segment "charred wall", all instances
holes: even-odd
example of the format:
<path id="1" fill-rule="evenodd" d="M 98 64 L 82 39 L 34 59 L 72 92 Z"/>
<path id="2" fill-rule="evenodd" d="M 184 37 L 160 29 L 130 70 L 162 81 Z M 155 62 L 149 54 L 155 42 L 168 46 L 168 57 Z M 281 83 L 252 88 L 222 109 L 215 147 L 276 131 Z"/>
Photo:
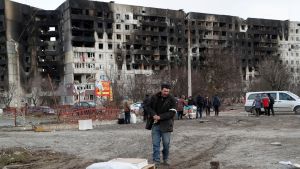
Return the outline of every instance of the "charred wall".
<path id="1" fill-rule="evenodd" d="M 61 42 L 62 42 L 60 34 L 60 26 L 59 24 L 60 16 L 59 12 L 55 10 L 51 11 L 36 11 L 35 16 L 35 25 L 32 31 L 35 36 L 33 38 L 34 49 L 32 55 L 35 56 L 36 60 L 38 73 L 43 77 L 41 78 L 47 78 L 48 74 L 49 74 L 52 80 L 58 85 L 61 81 L 63 74 L 63 62 L 62 47 Z"/>
<path id="2" fill-rule="evenodd" d="M 48 11 L 39 9 L 7 0 L 5 0 L 3 5 L 0 6 L 5 8 L 3 25 L 5 24 L 4 30 L 0 25 L 0 30 L 4 31 L 6 36 L 6 40 L 4 37 L 0 38 L 1 43 L 3 39 L 10 45 L 14 45 L 11 51 L 6 50 L 13 55 L 9 65 L 9 72 L 4 73 L 11 78 L 3 79 L 7 82 L 12 82 L 17 81 L 24 94 L 31 92 L 32 83 L 34 78 L 41 76 L 41 78 L 47 78 L 48 73 L 54 82 L 59 82 L 61 77 L 63 68 L 61 63 L 61 49 L 59 44 L 60 40 L 58 32 L 59 32 L 59 13 L 56 11 Z M 0 82 L 2 76 L 0 74 Z"/>
<path id="3" fill-rule="evenodd" d="M 246 57 L 242 58 L 242 64 L 241 62 L 243 74 L 245 74 L 248 72 L 252 72 L 252 78 L 254 75 L 258 75 L 258 71 L 257 73 L 259 63 L 263 60 L 278 60 L 280 55 L 279 50 L 278 52 L 279 46 L 279 40 L 287 39 L 289 36 L 289 21 L 272 20 L 266 19 L 249 18 L 246 20 L 247 28 L 246 35 L 248 39 L 248 50 L 243 52 L 247 54 Z M 245 76 L 243 80 L 247 80 Z"/>
<path id="4" fill-rule="evenodd" d="M 245 20 L 236 16 L 220 15 L 190 12 L 186 13 L 181 10 L 174 10 L 136 6 L 85 0 L 67 0 L 56 9 L 48 11 L 5 0 L 0 0 L 0 88 L 7 87 L 10 76 L 19 76 L 21 87 L 30 93 L 31 82 L 34 77 L 40 76 L 45 79 L 48 75 L 58 84 L 65 78 L 64 83 L 73 83 L 80 75 L 87 76 L 95 73 L 99 79 L 101 68 L 109 64 L 114 64 L 117 75 L 124 74 L 144 74 L 148 71 L 158 72 L 184 66 L 187 64 L 188 49 L 190 48 L 192 56 L 192 65 L 194 69 L 203 69 L 213 60 L 215 55 L 222 54 L 226 51 L 228 55 L 235 56 L 240 65 L 244 80 L 249 80 L 249 76 L 256 76 L 257 66 L 263 59 L 278 59 L 278 40 L 288 40 L 289 34 L 289 21 L 249 18 Z M 79 59 L 74 57 L 76 53 L 92 53 L 93 56 L 88 63 L 84 58 L 83 64 L 91 64 L 96 65 L 94 69 L 78 70 L 74 66 Z M 18 75 L 8 73 L 8 51 L 17 58 L 20 65 L 18 69 Z M 15 41 L 19 48 L 14 52 L 6 49 L 8 41 Z M 187 45 L 190 35 L 190 46 Z"/>
<path id="5" fill-rule="evenodd" d="M 206 61 L 213 58 L 210 57 L 219 52 L 224 53 L 224 49 L 231 56 L 237 56 L 237 59 L 240 65 L 244 80 L 248 80 L 258 74 L 258 65 L 262 60 L 269 59 L 278 59 L 278 41 L 288 37 L 288 25 L 289 21 L 285 21 L 262 19 L 248 18 L 247 20 L 234 16 L 219 15 L 198 13 L 188 13 L 188 23 L 187 27 L 190 28 L 192 57 L 194 68 L 199 66 L 205 68 Z"/>
<path id="6" fill-rule="evenodd" d="M 0 0 L 0 90 L 6 90 L 8 86 L 8 74 L 7 63 L 8 65 L 7 58 L 6 41 L 6 34 L 5 17 L 5 9 L 4 0 Z"/>
<path id="7" fill-rule="evenodd" d="M 205 69 L 209 61 L 209 60 L 213 59 L 214 55 L 226 54 L 231 55 L 241 55 L 240 51 L 239 49 L 246 43 L 245 41 L 246 39 L 245 32 L 241 30 L 242 26 L 242 19 L 235 16 L 219 15 L 199 13 L 194 13 L 188 13 L 186 24 L 186 32 L 190 31 L 191 40 L 190 41 L 191 45 L 192 61 L 193 67 L 194 69 L 201 68 Z"/>

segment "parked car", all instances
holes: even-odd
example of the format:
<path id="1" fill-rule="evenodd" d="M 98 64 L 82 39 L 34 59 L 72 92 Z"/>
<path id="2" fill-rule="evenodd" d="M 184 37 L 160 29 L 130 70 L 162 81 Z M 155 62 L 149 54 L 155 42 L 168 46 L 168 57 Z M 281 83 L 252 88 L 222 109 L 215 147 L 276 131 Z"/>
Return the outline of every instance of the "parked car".
<path id="1" fill-rule="evenodd" d="M 137 102 L 130 105 L 130 110 L 136 114 L 139 115 L 137 114 L 142 114 L 143 110 L 143 106 L 142 102 Z"/>
<path id="2" fill-rule="evenodd" d="M 300 97 L 295 94 L 288 91 L 261 91 L 257 92 L 248 92 L 246 93 L 245 102 L 245 109 L 247 112 L 251 112 L 253 109 L 253 102 L 256 96 L 257 95 L 259 95 L 262 99 L 263 94 L 270 94 L 274 99 L 274 111 L 277 112 L 295 112 L 295 114 L 300 114 Z"/>
<path id="3" fill-rule="evenodd" d="M 37 114 L 39 113 L 48 114 L 52 115 L 50 114 L 55 114 L 55 110 L 51 108 L 48 106 L 31 106 L 29 108 L 28 106 L 27 112 L 29 113 Z"/>
<path id="4" fill-rule="evenodd" d="M 74 104 L 74 108 L 95 108 L 96 106 L 95 102 L 87 101 L 82 101 Z"/>

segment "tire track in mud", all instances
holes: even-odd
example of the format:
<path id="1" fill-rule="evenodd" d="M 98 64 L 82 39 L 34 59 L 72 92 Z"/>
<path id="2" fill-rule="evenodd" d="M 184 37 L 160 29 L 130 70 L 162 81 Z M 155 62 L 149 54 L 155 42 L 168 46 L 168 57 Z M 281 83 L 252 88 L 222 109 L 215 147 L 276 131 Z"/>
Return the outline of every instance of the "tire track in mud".
<path id="1" fill-rule="evenodd" d="M 262 124 L 260 120 L 249 117 L 237 117 L 233 118 L 229 118 L 231 119 L 223 118 L 219 118 L 213 119 L 215 124 L 219 127 L 230 127 L 237 128 L 235 127 L 244 128 L 248 128 L 256 126 L 260 126 Z"/>
<path id="2" fill-rule="evenodd" d="M 169 168 L 174 169 L 184 169 L 194 167 L 200 165 L 201 163 L 203 164 L 212 160 L 213 157 L 220 152 L 222 152 L 229 146 L 240 140 L 233 136 L 225 138 L 219 138 L 224 136 L 219 136 L 216 141 L 213 142 L 213 146 L 203 151 L 202 151 L 188 160 L 183 162 L 176 163 Z"/>

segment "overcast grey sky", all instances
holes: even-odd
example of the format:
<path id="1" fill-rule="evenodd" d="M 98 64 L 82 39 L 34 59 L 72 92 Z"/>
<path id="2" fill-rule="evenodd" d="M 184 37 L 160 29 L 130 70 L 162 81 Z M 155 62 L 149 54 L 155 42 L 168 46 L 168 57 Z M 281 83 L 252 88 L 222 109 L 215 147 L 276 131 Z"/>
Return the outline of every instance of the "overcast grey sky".
<path id="1" fill-rule="evenodd" d="M 300 0 L 114 0 L 115 3 L 135 5 L 151 7 L 163 8 L 174 9 L 184 9 L 185 12 L 196 12 L 218 14 L 238 16 L 245 19 L 249 17 L 256 18 L 276 19 L 283 20 L 300 21 Z M 26 4 L 44 9 L 54 9 L 64 2 L 64 0 L 12 0 L 14 1 Z M 107 2 L 110 0 L 101 0 Z"/>

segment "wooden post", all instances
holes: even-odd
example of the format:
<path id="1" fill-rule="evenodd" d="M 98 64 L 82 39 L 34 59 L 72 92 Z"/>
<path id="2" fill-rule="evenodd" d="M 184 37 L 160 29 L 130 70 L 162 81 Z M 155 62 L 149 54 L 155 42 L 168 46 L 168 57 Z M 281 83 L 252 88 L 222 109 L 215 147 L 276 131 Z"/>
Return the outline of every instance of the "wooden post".
<path id="1" fill-rule="evenodd" d="M 209 169 L 220 169 L 220 165 L 218 161 L 211 161 L 210 164 L 211 168 Z"/>

